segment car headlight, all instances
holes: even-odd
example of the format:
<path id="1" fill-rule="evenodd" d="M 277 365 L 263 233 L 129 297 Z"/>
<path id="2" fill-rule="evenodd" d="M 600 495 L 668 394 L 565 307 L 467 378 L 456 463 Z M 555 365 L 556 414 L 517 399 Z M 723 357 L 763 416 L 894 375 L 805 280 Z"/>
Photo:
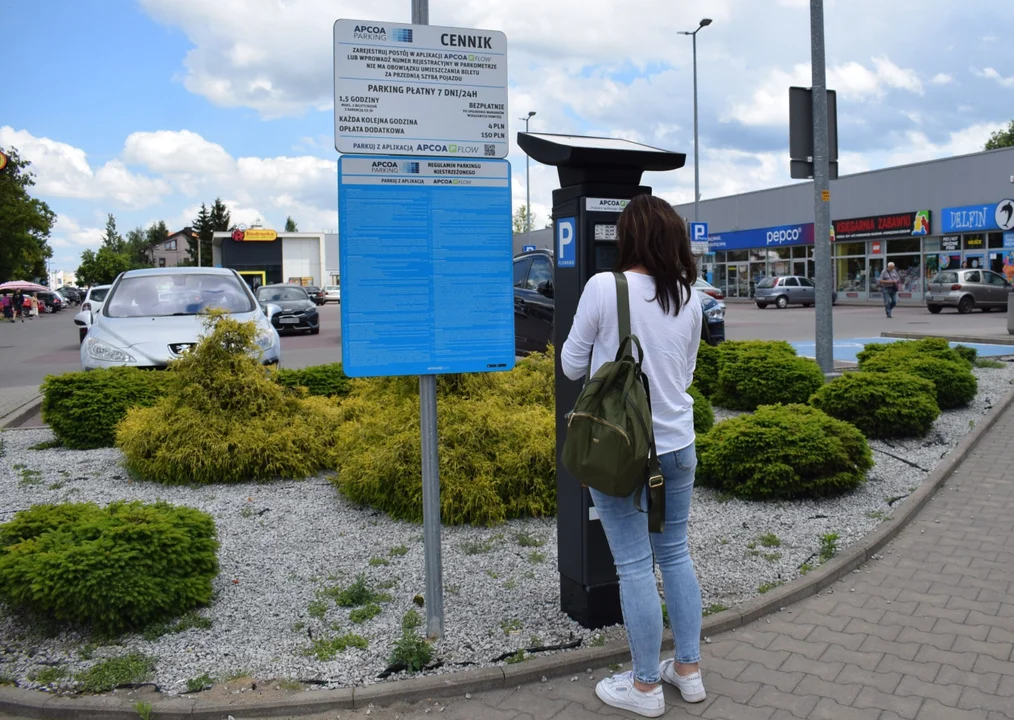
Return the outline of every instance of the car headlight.
<path id="1" fill-rule="evenodd" d="M 272 333 L 268 332 L 260 332 L 257 337 L 256 342 L 259 348 L 266 350 L 273 348 L 274 340 Z"/>
<path id="2" fill-rule="evenodd" d="M 724 320 L 725 309 L 717 305 L 705 311 L 705 315 L 709 320 L 716 321 L 720 321 Z"/>
<path id="3" fill-rule="evenodd" d="M 116 348 L 96 338 L 89 338 L 86 342 L 89 356 L 96 360 L 107 362 L 131 363 L 136 362 L 135 357 L 124 351 Z"/>

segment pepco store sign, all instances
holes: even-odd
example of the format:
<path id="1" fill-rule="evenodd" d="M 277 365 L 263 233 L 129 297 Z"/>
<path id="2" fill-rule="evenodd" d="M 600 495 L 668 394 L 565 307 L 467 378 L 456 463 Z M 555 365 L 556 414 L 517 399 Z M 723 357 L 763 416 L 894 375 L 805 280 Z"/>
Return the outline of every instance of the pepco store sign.
<path id="1" fill-rule="evenodd" d="M 930 231 L 930 211 L 922 210 L 876 216 L 838 220 L 833 222 L 833 234 L 832 239 L 836 241 L 883 237 L 916 236 L 928 235 Z"/>

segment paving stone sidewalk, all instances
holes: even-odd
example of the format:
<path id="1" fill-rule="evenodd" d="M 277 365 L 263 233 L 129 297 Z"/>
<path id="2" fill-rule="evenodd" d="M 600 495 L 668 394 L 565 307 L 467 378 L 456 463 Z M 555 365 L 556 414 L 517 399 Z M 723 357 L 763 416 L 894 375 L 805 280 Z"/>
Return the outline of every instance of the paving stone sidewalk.
<path id="1" fill-rule="evenodd" d="M 1014 443 L 1014 410 L 1008 410 L 916 519 L 885 550 L 882 557 L 835 584 L 832 589 L 736 631 L 712 638 L 703 648 L 703 666 L 709 699 L 700 705 L 688 706 L 667 688 L 668 720 L 696 717 L 725 720 L 1014 720 Z M 452 700 L 372 709 L 370 719 L 438 717 L 459 720 L 570 720 L 593 717 L 630 718 L 635 716 L 604 706 L 593 693 L 594 683 L 610 671 L 599 667 L 589 674 Z M 336 713 L 344 719 L 367 717 L 366 710 Z"/>
<path id="2" fill-rule="evenodd" d="M 12 387 L 0 388 L 0 428 L 4 427 L 7 419 L 12 419 L 21 409 L 41 396 L 39 386 L 28 386 L 24 387 Z"/>

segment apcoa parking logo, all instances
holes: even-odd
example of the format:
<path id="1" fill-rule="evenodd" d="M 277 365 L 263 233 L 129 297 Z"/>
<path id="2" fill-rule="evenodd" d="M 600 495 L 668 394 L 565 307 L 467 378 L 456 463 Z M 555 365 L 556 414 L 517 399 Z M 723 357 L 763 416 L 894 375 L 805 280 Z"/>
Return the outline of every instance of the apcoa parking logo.
<path id="1" fill-rule="evenodd" d="M 371 163 L 371 173 L 390 174 L 397 174 L 399 171 L 399 166 L 397 162 L 393 161 L 376 160 Z"/>

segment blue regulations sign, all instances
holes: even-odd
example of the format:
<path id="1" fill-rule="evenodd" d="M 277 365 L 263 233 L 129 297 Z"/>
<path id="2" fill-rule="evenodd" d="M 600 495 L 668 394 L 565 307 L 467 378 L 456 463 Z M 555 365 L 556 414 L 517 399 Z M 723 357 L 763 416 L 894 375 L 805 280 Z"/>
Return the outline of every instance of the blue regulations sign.
<path id="1" fill-rule="evenodd" d="M 515 357 L 510 167 L 508 161 L 344 155 L 339 159 L 338 177 L 342 339 L 343 370 L 352 377 L 503 371 L 513 368 Z"/>

